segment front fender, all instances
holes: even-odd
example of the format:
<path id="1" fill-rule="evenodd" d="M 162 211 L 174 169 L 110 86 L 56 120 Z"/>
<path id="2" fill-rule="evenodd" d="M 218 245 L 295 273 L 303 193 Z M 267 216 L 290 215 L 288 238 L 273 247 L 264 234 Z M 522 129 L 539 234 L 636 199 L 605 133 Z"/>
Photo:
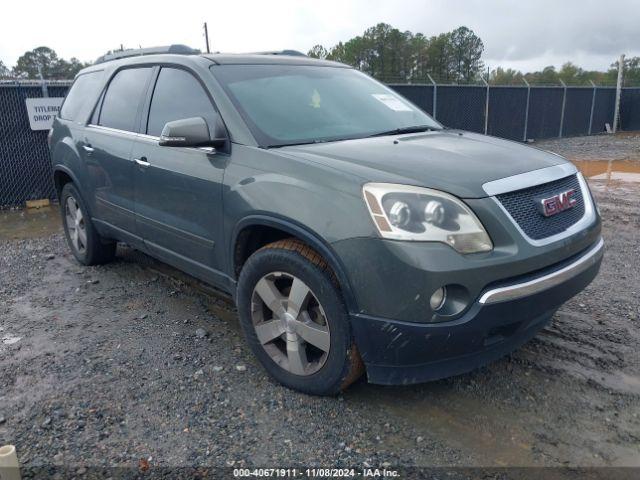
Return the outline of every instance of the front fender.
<path id="1" fill-rule="evenodd" d="M 291 219 L 278 216 L 274 214 L 260 214 L 246 216 L 237 223 L 231 236 L 228 254 L 228 258 L 235 259 L 235 246 L 242 231 L 253 226 L 265 226 L 275 228 L 284 231 L 305 242 L 320 254 L 325 259 L 336 275 L 341 288 L 348 311 L 354 313 L 358 311 L 355 297 L 348 276 L 346 275 L 343 263 L 330 245 L 324 241 L 320 235 L 315 232 Z M 235 263 L 232 271 L 235 271 Z"/>
<path id="2" fill-rule="evenodd" d="M 316 162 L 297 159 L 286 152 L 267 150 L 234 144 L 233 156 L 226 169 L 224 178 L 223 201 L 225 224 L 225 236 L 230 242 L 224 252 L 226 259 L 233 259 L 233 251 L 238 234 L 247 226 L 259 224 L 280 229 L 307 242 L 327 259 L 345 290 L 345 300 L 350 311 L 358 311 L 342 261 L 331 245 L 346 238 L 376 236 L 375 228 L 362 197 L 361 189 L 364 179 Z M 233 274 L 235 267 L 233 260 L 229 260 L 228 271 Z"/>

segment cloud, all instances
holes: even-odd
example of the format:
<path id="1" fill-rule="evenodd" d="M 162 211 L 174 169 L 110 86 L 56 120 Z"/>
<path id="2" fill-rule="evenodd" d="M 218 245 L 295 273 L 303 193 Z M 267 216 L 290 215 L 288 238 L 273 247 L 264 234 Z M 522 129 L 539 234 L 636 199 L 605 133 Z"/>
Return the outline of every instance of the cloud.
<path id="1" fill-rule="evenodd" d="M 384 21 L 403 30 L 435 35 L 466 24 L 483 39 L 485 46 L 485 61 L 491 65 L 518 66 L 525 69 L 536 68 L 571 60 L 588 68 L 606 68 L 621 53 L 640 55 L 640 8 L 637 0 L 617 0 L 606 2 L 591 0 L 393 0 L 292 0 L 213 2 L 206 0 L 184 0 L 180 2 L 110 0 L 98 3 L 75 0 L 60 3 L 32 0 L 28 2 L 10 2 L 3 6 L 3 15 L 0 19 L 0 59 L 11 66 L 24 51 L 43 45 L 50 46 L 66 59 L 72 56 L 91 61 L 108 50 L 121 46 L 132 47 L 183 43 L 204 49 L 202 23 L 207 20 L 213 49 L 225 51 L 252 51 L 289 48 L 305 51 L 317 43 L 329 46 L 362 33 L 368 27 Z"/>

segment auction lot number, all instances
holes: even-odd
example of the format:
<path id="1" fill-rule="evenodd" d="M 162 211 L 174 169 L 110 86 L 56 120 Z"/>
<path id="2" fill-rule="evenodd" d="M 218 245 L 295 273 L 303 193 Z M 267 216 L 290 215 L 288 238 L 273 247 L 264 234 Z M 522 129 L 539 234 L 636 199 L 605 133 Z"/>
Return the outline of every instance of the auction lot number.
<path id="1" fill-rule="evenodd" d="M 288 478 L 297 478 L 295 477 L 307 478 L 395 478 L 399 477 L 399 473 L 394 470 L 371 468 L 366 468 L 359 470 L 351 468 L 309 468 L 305 469 L 285 468 L 259 468 L 255 469 L 245 468 L 235 468 L 233 472 L 234 477 L 265 477 Z"/>

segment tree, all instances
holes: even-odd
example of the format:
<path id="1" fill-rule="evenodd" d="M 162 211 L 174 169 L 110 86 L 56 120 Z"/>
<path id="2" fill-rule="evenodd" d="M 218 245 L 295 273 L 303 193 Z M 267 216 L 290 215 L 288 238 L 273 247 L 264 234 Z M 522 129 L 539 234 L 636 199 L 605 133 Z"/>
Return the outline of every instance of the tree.
<path id="1" fill-rule="evenodd" d="M 484 69 L 482 58 L 484 47 L 482 40 L 469 28 L 462 26 L 452 31 L 428 37 L 423 34 L 399 30 L 386 23 L 380 23 L 365 30 L 363 34 L 341 42 L 328 49 L 321 45 L 315 45 L 307 55 L 316 58 L 324 58 L 348 64 L 386 82 L 430 83 L 429 75 L 438 83 L 468 83 L 479 82 Z M 553 66 L 548 66 L 541 70 L 524 74 L 519 71 L 498 67 L 490 73 L 489 80 L 491 84 L 522 85 L 525 78 L 530 84 L 559 85 L 561 79 L 568 85 L 590 85 L 590 80 L 599 85 L 615 84 L 617 76 L 617 62 L 606 72 L 584 70 L 571 62 L 566 62 L 559 71 Z M 640 85 L 640 57 L 625 59 L 624 86 Z"/>
<path id="2" fill-rule="evenodd" d="M 624 65 L 623 76 L 625 86 L 640 85 L 640 57 L 635 57 L 625 59 Z"/>
<path id="3" fill-rule="evenodd" d="M 490 83 L 496 85 L 523 85 L 523 74 L 519 71 L 510 68 L 506 69 L 499 67 L 492 71 L 491 70 L 490 79 Z"/>
<path id="4" fill-rule="evenodd" d="M 60 61 L 58 69 L 59 78 L 64 79 L 72 79 L 76 76 L 78 72 L 90 64 L 84 63 L 73 56 L 69 61 L 62 59 Z"/>
<path id="5" fill-rule="evenodd" d="M 69 61 L 59 58 L 56 52 L 45 45 L 24 53 L 17 61 L 16 65 L 13 70 L 14 75 L 19 78 L 38 79 L 41 73 L 43 78 L 48 79 L 71 79 L 83 68 L 87 65 L 81 62 L 75 57 Z"/>
<path id="6" fill-rule="evenodd" d="M 4 63 L 0 60 L 0 79 L 3 79 L 10 78 L 10 71 L 8 67 L 6 67 Z"/>
<path id="7" fill-rule="evenodd" d="M 328 54 L 328 52 L 324 46 L 318 44 L 313 47 L 308 51 L 307 55 L 310 57 L 320 59 L 326 59 Z"/>
<path id="8" fill-rule="evenodd" d="M 462 26 L 451 32 L 449 37 L 450 43 L 452 65 L 451 69 L 454 75 L 454 80 L 460 83 L 470 83 L 477 80 L 483 68 L 483 63 L 481 59 L 484 48 L 483 42 L 473 31 L 466 27 Z"/>
<path id="9" fill-rule="evenodd" d="M 40 71 L 44 78 L 55 78 L 58 72 L 60 58 L 59 59 L 55 51 L 47 47 L 43 46 L 24 53 L 17 61 L 14 72 L 17 77 L 34 79 L 39 77 Z"/>
<path id="10" fill-rule="evenodd" d="M 575 65 L 571 62 L 566 62 L 558 73 L 559 78 L 566 84 L 571 85 L 582 85 L 588 82 L 587 76 L 588 72 L 586 72 L 581 68 Z"/>
<path id="11" fill-rule="evenodd" d="M 483 68 L 481 58 L 484 47 L 481 39 L 466 27 L 461 27 L 453 31 L 428 38 L 423 34 L 400 30 L 384 23 L 380 23 L 367 29 L 360 35 L 339 43 L 327 51 L 323 46 L 318 45 L 309 50 L 309 55 L 321 59 L 326 52 L 326 58 L 349 64 L 383 81 L 397 81 L 428 82 L 428 74 L 441 82 L 460 82 L 467 83 L 477 80 Z"/>
<path id="12" fill-rule="evenodd" d="M 623 75 L 623 82 L 624 86 L 634 86 L 640 85 L 640 57 L 631 57 L 624 60 Z M 618 69 L 618 62 L 616 61 L 611 64 L 609 69 L 604 76 L 605 81 L 610 84 L 615 85 L 617 81 Z"/>
<path id="13" fill-rule="evenodd" d="M 428 43 L 427 50 L 427 59 L 428 71 L 437 82 L 448 83 L 453 81 L 453 74 L 451 70 L 452 62 L 450 61 L 451 53 L 451 44 L 450 33 L 444 33 L 437 36 L 431 37 Z"/>
<path id="14" fill-rule="evenodd" d="M 541 71 L 532 72 L 525 75 L 525 77 L 529 83 L 536 84 L 555 85 L 559 85 L 559 76 L 554 66 L 547 66 Z"/>

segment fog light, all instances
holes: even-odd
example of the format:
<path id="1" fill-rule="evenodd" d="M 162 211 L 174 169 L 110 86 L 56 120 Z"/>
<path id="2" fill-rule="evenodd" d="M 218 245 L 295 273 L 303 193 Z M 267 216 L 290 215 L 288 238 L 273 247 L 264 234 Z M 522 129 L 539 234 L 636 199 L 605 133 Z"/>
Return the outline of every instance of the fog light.
<path id="1" fill-rule="evenodd" d="M 435 291 L 432 295 L 430 299 L 430 305 L 431 309 L 435 311 L 440 309 L 443 305 L 446 299 L 446 290 L 443 286 Z"/>

